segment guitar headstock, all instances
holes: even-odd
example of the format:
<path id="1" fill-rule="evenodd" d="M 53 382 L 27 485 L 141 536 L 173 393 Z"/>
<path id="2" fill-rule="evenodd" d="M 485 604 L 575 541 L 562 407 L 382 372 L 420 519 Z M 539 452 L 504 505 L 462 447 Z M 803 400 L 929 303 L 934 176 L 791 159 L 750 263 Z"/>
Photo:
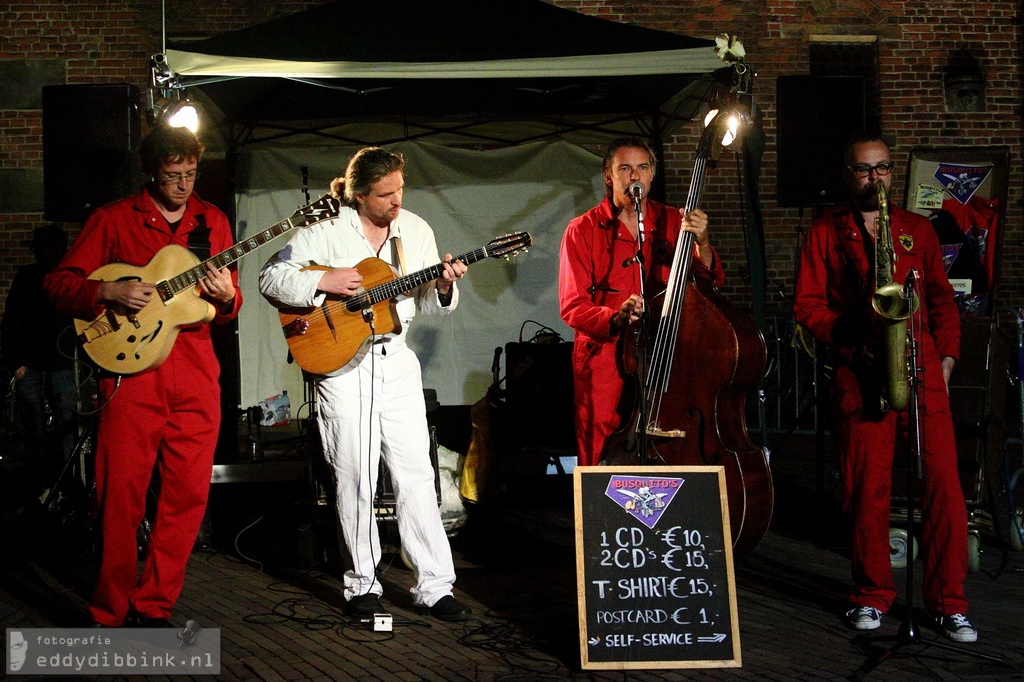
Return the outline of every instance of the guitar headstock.
<path id="1" fill-rule="evenodd" d="M 506 259 L 522 250 L 525 251 L 532 243 L 532 236 L 527 232 L 520 232 L 512 234 L 500 236 L 490 241 L 486 247 L 486 252 L 489 257 L 505 257 Z"/>
<path id="2" fill-rule="evenodd" d="M 302 208 L 297 211 L 291 216 L 290 220 L 293 225 L 297 227 L 306 227 L 320 222 L 338 217 L 340 210 L 340 201 L 336 198 L 329 194 L 325 194 L 317 200 Z"/>

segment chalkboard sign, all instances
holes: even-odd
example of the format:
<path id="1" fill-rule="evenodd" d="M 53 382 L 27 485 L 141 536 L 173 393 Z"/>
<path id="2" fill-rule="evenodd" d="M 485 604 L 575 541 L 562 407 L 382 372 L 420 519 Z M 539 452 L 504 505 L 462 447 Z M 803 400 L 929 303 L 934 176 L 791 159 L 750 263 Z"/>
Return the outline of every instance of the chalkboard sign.
<path id="1" fill-rule="evenodd" d="M 576 546 L 581 658 L 583 669 L 697 668 L 742 666 L 724 468 L 711 466 L 625 467 L 593 466 L 574 469 Z"/>

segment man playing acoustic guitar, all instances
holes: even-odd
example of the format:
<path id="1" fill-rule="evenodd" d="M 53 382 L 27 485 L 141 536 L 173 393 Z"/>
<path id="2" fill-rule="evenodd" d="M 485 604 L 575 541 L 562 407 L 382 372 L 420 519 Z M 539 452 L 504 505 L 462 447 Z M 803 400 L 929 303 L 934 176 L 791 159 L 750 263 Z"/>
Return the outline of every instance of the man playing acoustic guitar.
<path id="1" fill-rule="evenodd" d="M 89 607 L 94 625 L 142 627 L 167 625 L 184 583 L 185 567 L 205 514 L 221 412 L 218 364 L 208 324 L 183 326 L 164 362 L 132 376 L 102 375 L 99 382 L 101 407 L 96 444 L 96 503 L 102 543 L 98 579 Z M 94 210 L 65 258 L 45 279 L 46 292 L 58 310 L 87 321 L 110 309 L 129 316 L 150 304 L 161 305 L 154 283 L 132 278 L 107 282 L 89 278 L 99 267 L 114 263 L 145 267 L 163 247 L 180 244 L 202 259 L 233 244 L 227 216 L 192 193 L 203 146 L 189 130 L 158 124 L 140 144 L 141 166 L 150 179 L 141 193 Z M 235 318 L 242 303 L 236 272 L 207 266 L 206 276 L 198 281 L 194 293 L 211 304 L 214 324 Z M 138 575 L 136 533 L 146 511 L 146 497 L 155 465 L 161 482 L 143 574 Z"/>
<path id="2" fill-rule="evenodd" d="M 377 265 L 407 273 L 439 263 L 433 229 L 419 217 L 402 209 L 404 159 L 400 155 L 370 146 L 354 154 L 343 177 L 332 182 L 332 192 L 343 204 L 338 218 L 299 232 L 262 268 L 259 290 L 275 307 L 315 309 L 329 327 L 322 352 L 328 355 L 333 336 L 356 332 L 358 353 L 311 375 L 316 389 L 322 448 L 334 474 L 339 525 L 348 551 L 348 565 L 344 577 L 344 594 L 351 615 L 366 618 L 385 611 L 379 599 L 383 589 L 375 574 L 381 551 L 373 504 L 381 456 L 389 468 L 396 495 L 396 515 L 403 548 L 415 571 L 414 603 L 442 621 L 468 620 L 472 611 L 451 595 L 456 572 L 438 507 L 419 361 L 406 342 L 408 327 L 416 313 L 449 315 L 459 303 L 455 281 L 464 275 L 468 265 L 446 254 L 434 277 L 404 295 L 399 291 L 379 309 L 358 306 L 358 295 L 372 286 Z M 397 319 L 392 321 L 388 303 L 393 304 Z"/>

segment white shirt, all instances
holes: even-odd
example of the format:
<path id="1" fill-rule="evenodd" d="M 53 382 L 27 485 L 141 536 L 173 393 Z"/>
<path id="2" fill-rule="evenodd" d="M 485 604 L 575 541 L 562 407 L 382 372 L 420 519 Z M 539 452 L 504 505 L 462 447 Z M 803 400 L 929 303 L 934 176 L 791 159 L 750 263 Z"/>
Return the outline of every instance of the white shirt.
<path id="1" fill-rule="evenodd" d="M 417 215 L 403 209 L 391 224 L 389 237 L 377 255 L 363 233 L 360 218 L 356 210 L 342 206 L 338 218 L 301 229 L 262 268 L 259 279 L 259 288 L 264 297 L 277 307 L 312 307 L 320 305 L 327 295 L 317 289 L 323 270 L 303 270 L 313 264 L 334 268 L 355 267 L 366 258 L 378 258 L 390 264 L 397 272 L 400 268 L 394 253 L 393 240 L 400 238 L 407 276 L 440 263 L 433 231 L 427 223 Z M 390 342 L 404 344 L 410 323 L 417 313 L 448 315 L 457 307 L 460 292 L 453 282 L 451 303 L 447 306 L 441 306 L 436 289 L 436 280 L 432 280 L 397 297 L 397 314 L 401 322 L 401 332 L 387 335 Z M 381 282 L 369 282 L 370 287 Z"/>

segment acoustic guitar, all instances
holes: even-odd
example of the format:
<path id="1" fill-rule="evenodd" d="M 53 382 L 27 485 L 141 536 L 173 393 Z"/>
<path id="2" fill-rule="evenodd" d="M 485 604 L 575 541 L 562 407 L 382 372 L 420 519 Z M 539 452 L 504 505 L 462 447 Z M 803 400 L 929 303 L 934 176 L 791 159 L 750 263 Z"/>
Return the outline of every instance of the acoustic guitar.
<path id="1" fill-rule="evenodd" d="M 257 234 L 202 262 L 186 248 L 173 244 L 161 248 L 146 266 L 140 267 L 119 263 L 113 263 L 100 267 L 88 278 L 105 282 L 126 281 L 154 282 L 157 294 L 142 310 L 130 311 L 118 305 L 107 305 L 101 314 L 91 321 L 76 319 L 75 324 L 79 342 L 86 353 L 99 367 L 117 374 L 130 375 L 158 366 L 169 356 L 181 326 L 210 322 L 217 312 L 212 304 L 199 296 L 197 284 L 207 276 L 207 262 L 219 270 L 279 236 L 299 227 L 305 227 L 339 216 L 340 201 L 328 194 L 296 212 L 289 218 Z"/>
<path id="2" fill-rule="evenodd" d="M 388 262 L 375 258 L 366 258 L 355 266 L 363 277 L 363 292 L 347 297 L 329 294 L 320 306 L 305 308 L 281 308 L 279 314 L 287 344 L 295 361 L 303 370 L 316 374 L 330 373 L 348 364 L 370 337 L 401 331 L 401 323 L 397 315 L 396 297 L 443 275 L 443 263 L 403 276 L 397 276 Z M 530 233 L 522 232 L 496 238 L 483 247 L 452 258 L 469 265 L 485 258 L 508 257 L 532 244 Z M 330 270 L 325 266 L 311 265 L 304 270 Z"/>

